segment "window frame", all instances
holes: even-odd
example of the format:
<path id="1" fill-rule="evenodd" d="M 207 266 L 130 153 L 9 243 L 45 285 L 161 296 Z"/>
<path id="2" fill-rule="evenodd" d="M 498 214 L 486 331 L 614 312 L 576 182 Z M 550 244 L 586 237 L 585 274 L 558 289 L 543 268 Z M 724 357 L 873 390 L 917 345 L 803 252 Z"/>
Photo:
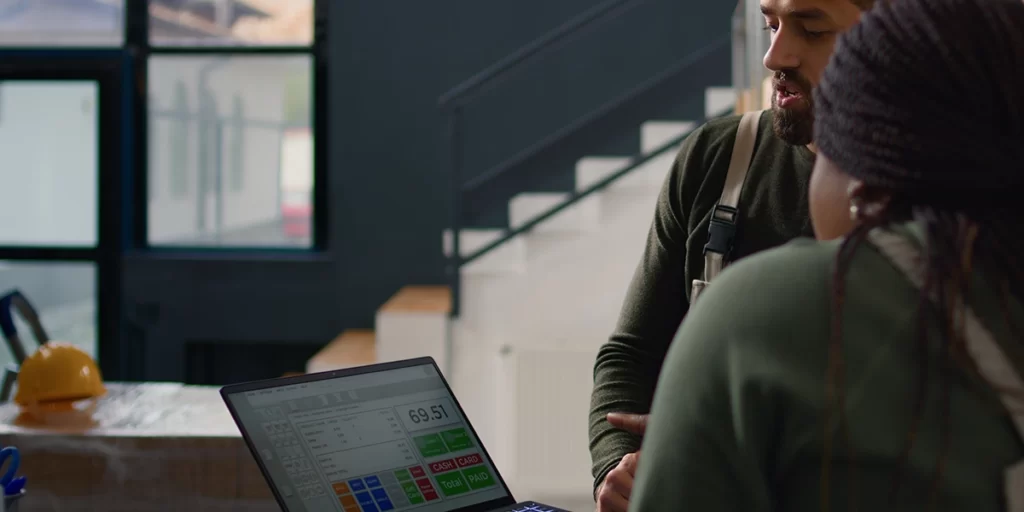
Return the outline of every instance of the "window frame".
<path id="1" fill-rule="evenodd" d="M 191 259 L 220 258 L 225 253 L 274 253 L 304 257 L 310 253 L 323 254 L 329 249 L 327 196 L 328 186 L 327 159 L 328 145 L 320 141 L 327 141 L 328 81 L 326 50 L 329 0 L 313 0 L 313 39 L 309 45 L 232 45 L 214 44 L 198 46 L 174 45 L 153 45 L 150 40 L 150 23 L 149 0 L 126 1 L 124 15 L 125 26 L 124 49 L 135 58 L 133 98 L 134 110 L 133 128 L 136 146 L 134 167 L 139 170 L 134 181 L 132 193 L 133 205 L 131 249 L 161 254 L 165 256 L 178 255 Z M 148 75 L 150 56 L 278 55 L 282 56 L 307 55 L 311 62 L 311 127 L 313 150 L 313 171 L 311 231 L 311 242 L 309 247 L 231 245 L 231 247 L 174 245 L 168 246 L 151 244 L 148 237 L 149 161 L 149 120 Z"/>
<path id="2" fill-rule="evenodd" d="M 73 45 L 37 46 L 22 45 L 0 46 L 0 78 L 96 80 L 100 87 L 100 104 L 98 216 L 97 245 L 91 248 L 0 246 L 0 260 L 46 262 L 87 262 L 95 264 L 97 356 L 106 381 L 134 381 L 151 379 L 178 380 L 186 375 L 185 345 L 191 338 L 206 339 L 203 333 L 153 330 L 153 326 L 165 322 L 164 307 L 182 307 L 179 298 L 196 284 L 189 282 L 181 289 L 174 287 L 183 281 L 171 279 L 166 284 L 174 289 L 160 290 L 148 287 L 151 266 L 185 276 L 193 269 L 207 271 L 240 265 L 247 271 L 253 264 L 266 265 L 266 271 L 320 275 L 334 264 L 329 252 L 327 145 L 328 108 L 327 33 L 329 0 L 313 0 L 314 17 L 313 42 L 299 46 L 161 46 L 149 44 L 149 0 L 124 0 L 122 44 L 96 47 Z M 310 247 L 179 247 L 152 246 L 148 241 L 149 173 L 149 105 L 148 82 L 149 57 L 155 55 L 308 55 L 311 63 L 311 131 L 313 138 L 312 238 Z M 156 183 L 156 194 L 170 193 L 170 183 Z M 317 339 L 333 329 L 328 325 L 317 328 Z M 290 329 L 285 332 L 304 339 L 310 335 Z M 218 327 L 205 325 L 200 331 Z"/>
<path id="3" fill-rule="evenodd" d="M 0 260 L 40 263 L 91 263 L 95 266 L 96 310 L 96 352 L 101 371 L 106 379 L 120 380 L 127 377 L 128 353 L 122 349 L 120 332 L 121 308 L 121 268 L 124 243 L 127 239 L 122 222 L 124 212 L 123 189 L 127 166 L 122 150 L 126 147 L 123 137 L 125 70 L 131 63 L 119 48 L 104 49 L 70 48 L 65 47 L 41 49 L 11 47 L 0 49 L 0 79 L 7 81 L 29 80 L 38 81 L 94 81 L 98 87 L 97 125 L 97 241 L 94 247 L 30 246 L 0 245 Z"/>

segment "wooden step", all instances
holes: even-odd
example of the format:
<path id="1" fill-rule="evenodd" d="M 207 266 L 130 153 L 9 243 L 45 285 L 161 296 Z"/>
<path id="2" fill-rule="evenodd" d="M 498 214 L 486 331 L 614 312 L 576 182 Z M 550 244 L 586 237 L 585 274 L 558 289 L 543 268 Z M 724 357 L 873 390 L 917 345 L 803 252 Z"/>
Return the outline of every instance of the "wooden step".
<path id="1" fill-rule="evenodd" d="M 371 329 L 347 329 L 307 361 L 306 373 L 314 373 L 371 364 L 377 361 L 376 353 L 375 332 Z"/>
<path id="2" fill-rule="evenodd" d="M 372 364 L 378 361 L 378 355 L 375 330 L 369 329 L 348 329 L 324 347 L 307 361 L 306 373 L 312 373 Z M 451 294 L 448 286 L 406 286 L 401 289 L 378 309 L 378 315 L 409 314 L 438 314 L 447 315 L 451 310 Z"/>
<path id="3" fill-rule="evenodd" d="M 406 286 L 401 289 L 378 309 L 378 313 L 450 313 L 452 301 L 450 288 L 446 286 Z"/>
<path id="4" fill-rule="evenodd" d="M 385 362 L 421 357 L 433 357 L 444 372 L 447 359 L 447 327 L 452 306 L 451 292 L 447 286 L 406 286 L 401 289 L 377 310 L 375 321 L 377 339 L 376 352 L 378 361 Z"/>

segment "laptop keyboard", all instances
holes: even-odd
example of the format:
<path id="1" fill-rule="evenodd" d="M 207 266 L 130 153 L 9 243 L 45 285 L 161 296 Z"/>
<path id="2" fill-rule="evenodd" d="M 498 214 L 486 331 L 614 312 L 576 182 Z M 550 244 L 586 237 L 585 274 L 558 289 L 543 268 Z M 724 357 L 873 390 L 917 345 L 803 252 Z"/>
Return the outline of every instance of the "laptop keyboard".
<path id="1" fill-rule="evenodd" d="M 505 512 L 569 512 L 562 509 L 556 508 L 551 506 L 540 504 L 533 502 L 525 502 L 514 505 Z"/>

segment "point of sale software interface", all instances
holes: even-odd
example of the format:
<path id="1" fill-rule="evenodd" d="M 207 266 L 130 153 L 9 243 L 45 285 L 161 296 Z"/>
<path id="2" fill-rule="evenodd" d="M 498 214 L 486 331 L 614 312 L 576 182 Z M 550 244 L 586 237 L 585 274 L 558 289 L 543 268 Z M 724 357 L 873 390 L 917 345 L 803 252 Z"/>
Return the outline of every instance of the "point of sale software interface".
<path id="1" fill-rule="evenodd" d="M 434 366 L 429 364 L 237 393 L 228 397 L 278 491 L 291 511 L 382 512 L 412 510 L 426 512 L 450 510 L 508 496 L 492 466 Z"/>

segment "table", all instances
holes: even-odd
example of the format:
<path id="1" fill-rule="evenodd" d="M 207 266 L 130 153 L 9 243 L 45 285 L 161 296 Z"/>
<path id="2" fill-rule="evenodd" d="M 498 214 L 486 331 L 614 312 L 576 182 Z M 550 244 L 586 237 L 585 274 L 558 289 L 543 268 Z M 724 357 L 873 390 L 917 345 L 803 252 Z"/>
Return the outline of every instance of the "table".
<path id="1" fill-rule="evenodd" d="M 25 421 L 15 403 L 0 404 L 0 444 L 17 446 L 21 453 L 21 473 L 28 477 L 28 493 L 20 504 L 20 512 L 43 511 L 85 511 L 108 512 L 181 511 L 239 512 L 280 510 L 220 397 L 217 388 L 163 383 L 128 384 L 107 383 L 108 394 L 100 399 L 91 425 L 42 428 Z"/>

